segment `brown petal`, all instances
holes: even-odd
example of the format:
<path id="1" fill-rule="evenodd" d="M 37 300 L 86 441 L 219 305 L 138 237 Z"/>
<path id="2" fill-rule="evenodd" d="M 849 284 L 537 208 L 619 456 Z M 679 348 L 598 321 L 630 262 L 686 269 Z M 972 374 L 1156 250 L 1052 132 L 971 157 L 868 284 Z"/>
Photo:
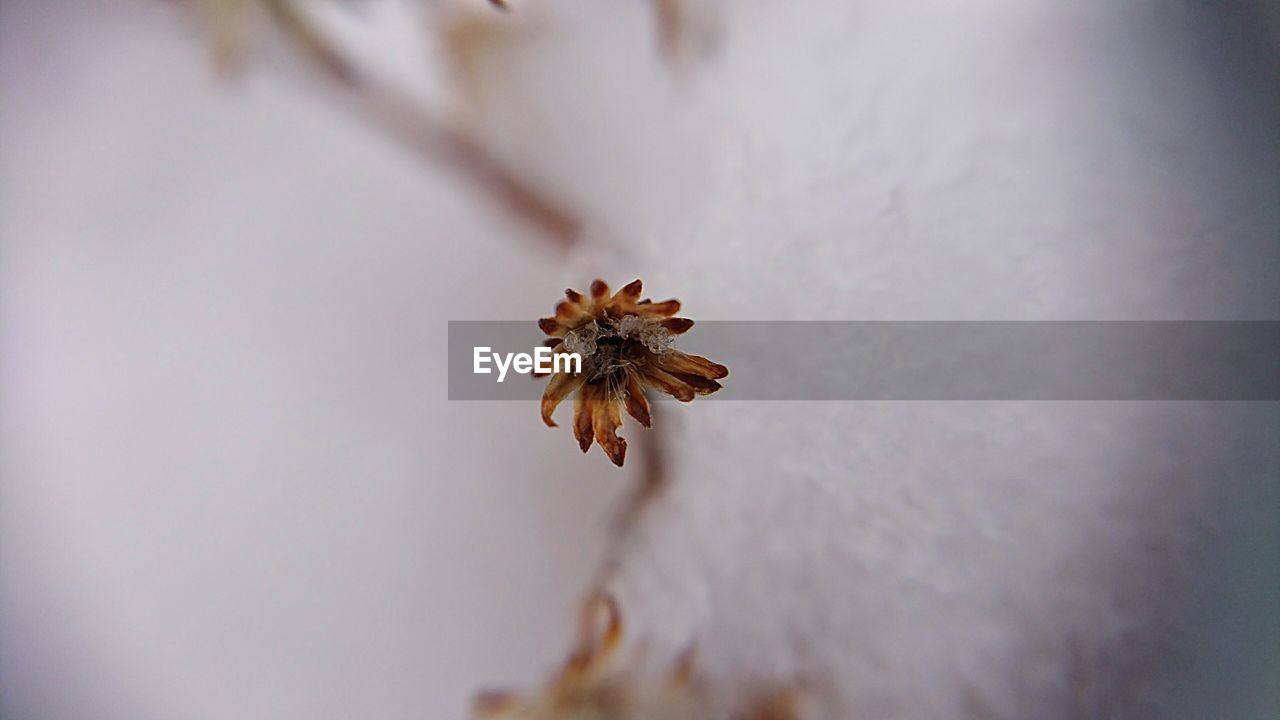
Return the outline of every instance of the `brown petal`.
<path id="1" fill-rule="evenodd" d="M 609 288 L 606 282 L 602 279 L 596 279 L 591 284 L 589 289 L 592 300 L 596 302 L 604 300 L 609 295 Z"/>
<path id="2" fill-rule="evenodd" d="M 679 335 L 688 331 L 694 324 L 693 320 L 686 318 L 676 318 L 672 317 L 661 321 L 660 325 L 674 335 Z"/>
<path id="3" fill-rule="evenodd" d="M 596 404 L 591 400 L 592 392 L 591 386 L 586 386 L 578 394 L 575 403 L 575 410 L 573 424 L 574 435 L 578 442 L 582 452 L 586 454 L 592 443 L 593 414 Z"/>
<path id="4" fill-rule="evenodd" d="M 552 419 L 552 414 L 565 397 L 581 386 L 586 376 L 581 374 L 557 373 L 552 376 L 545 389 L 540 403 L 542 420 L 549 428 L 558 426 Z"/>
<path id="5" fill-rule="evenodd" d="M 679 311 L 681 307 L 680 301 L 675 299 L 671 299 L 657 303 L 638 303 L 635 308 L 638 313 L 649 316 L 664 317 L 673 315 Z"/>
<path id="6" fill-rule="evenodd" d="M 560 324 L 569 325 L 581 318 L 584 313 L 582 309 L 576 305 L 566 301 L 559 302 L 554 310 L 556 314 L 555 318 Z"/>
<path id="7" fill-rule="evenodd" d="M 614 295 L 610 304 L 631 305 L 636 303 L 639 298 L 642 291 L 642 283 L 640 279 L 636 279 L 625 286 Z"/>
<path id="8" fill-rule="evenodd" d="M 643 380 L 647 386 L 652 387 L 668 394 L 683 402 L 693 401 L 695 394 L 694 388 L 678 378 L 651 364 L 645 367 L 643 371 Z"/>
<path id="9" fill-rule="evenodd" d="M 594 437 L 614 464 L 621 467 L 624 462 L 627 445 L 626 441 L 616 435 L 616 431 L 621 425 L 620 403 L 601 397 L 593 416 Z"/>
<path id="10" fill-rule="evenodd" d="M 695 374 L 710 379 L 720 379 L 728 376 L 728 369 L 724 366 L 697 355 L 688 354 L 674 350 L 670 350 L 658 356 L 658 364 L 669 372 Z"/>
<path id="11" fill-rule="evenodd" d="M 555 348 L 564 342 L 564 338 L 551 338 L 543 341 L 543 345 L 549 348 Z"/>
<path id="12" fill-rule="evenodd" d="M 564 293 L 568 301 L 585 309 L 587 306 L 586 298 L 580 293 L 570 288 L 566 288 Z"/>
<path id="13" fill-rule="evenodd" d="M 628 372 L 626 392 L 624 400 L 626 411 L 643 426 L 647 428 L 651 427 L 651 414 L 648 402 L 645 396 L 643 387 L 638 376 Z"/>
<path id="14" fill-rule="evenodd" d="M 699 375 L 686 373 L 671 373 L 676 377 L 690 385 L 698 395 L 707 395 L 713 393 L 722 388 L 721 384 L 714 380 L 708 379 Z"/>
<path id="15" fill-rule="evenodd" d="M 567 335 L 568 329 L 561 324 L 554 316 L 549 318 L 542 318 L 538 320 L 538 326 L 545 334 L 556 337 L 563 337 Z"/>

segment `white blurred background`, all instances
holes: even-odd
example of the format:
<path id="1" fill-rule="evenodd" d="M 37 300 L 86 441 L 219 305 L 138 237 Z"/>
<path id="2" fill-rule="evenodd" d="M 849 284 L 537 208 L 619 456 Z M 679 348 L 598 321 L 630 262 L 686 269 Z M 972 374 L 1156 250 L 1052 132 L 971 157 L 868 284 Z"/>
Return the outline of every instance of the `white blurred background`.
<path id="1" fill-rule="evenodd" d="M 506 159 L 572 203 L 587 220 L 586 240 L 565 255 L 445 167 L 422 161 L 343 112 L 271 57 L 236 83 L 215 83 L 198 30 L 165 2 L 2 0 L 0 23 L 0 711 L 5 719 L 461 718 L 476 687 L 535 683 L 565 652 L 574 605 L 599 561 L 611 509 L 633 478 L 540 424 L 531 406 L 446 401 L 445 321 L 543 316 L 566 284 L 643 277 L 654 295 L 682 297 L 692 318 L 732 319 L 1280 319 L 1280 112 L 1274 8 L 1233 2 L 746 3 L 693 3 L 692 53 L 674 68 L 655 52 L 653 19 L 643 3 L 525 2 L 485 56 L 475 127 Z M 673 648 L 698 637 L 713 678 L 819 673 L 842 687 L 827 714 L 873 717 L 1031 716 L 1274 717 L 1280 672 L 1280 412 L 1274 404 L 695 404 L 669 419 L 680 435 L 670 469 L 677 486 L 644 528 L 617 585 L 637 632 Z M 369 1 L 328 17 L 341 37 L 447 114 L 457 110 L 428 20 L 403 3 Z"/>

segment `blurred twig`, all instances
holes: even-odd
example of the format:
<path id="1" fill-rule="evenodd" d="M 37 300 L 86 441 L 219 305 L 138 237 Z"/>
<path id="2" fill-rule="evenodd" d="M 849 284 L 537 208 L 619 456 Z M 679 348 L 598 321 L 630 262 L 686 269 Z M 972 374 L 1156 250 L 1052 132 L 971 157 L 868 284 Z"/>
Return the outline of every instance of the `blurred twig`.
<path id="1" fill-rule="evenodd" d="M 356 117 L 397 141 L 422 159 L 451 166 L 481 190 L 562 249 L 566 249 L 578 239 L 582 224 L 578 215 L 505 164 L 469 133 L 445 122 L 404 93 L 353 70 L 352 82 L 327 82 L 320 87 Z M 330 73 L 324 75 L 332 79 L 338 77 Z"/>
<path id="2" fill-rule="evenodd" d="M 563 250 L 577 241 L 583 223 L 578 214 L 502 161 L 466 129 L 454 126 L 389 82 L 370 73 L 335 45 L 292 0 L 200 0 L 209 21 L 214 62 L 222 71 L 236 71 L 243 65 L 252 3 L 257 3 L 271 17 L 281 34 L 306 61 L 311 84 L 364 123 L 401 144 L 423 160 L 447 165 Z"/>
<path id="3" fill-rule="evenodd" d="M 281 33 L 290 40 L 313 62 L 340 82 L 352 85 L 360 85 L 360 79 L 355 69 L 342 54 L 310 21 L 307 16 L 297 9 L 290 0 L 260 0 L 280 29 Z"/>
<path id="4" fill-rule="evenodd" d="M 639 520 L 669 485 L 668 458 L 668 440 L 663 430 L 664 424 L 656 421 L 660 414 L 659 403 L 655 403 L 650 410 L 653 420 L 651 429 L 638 436 L 641 461 L 640 476 L 630 491 L 622 500 L 614 517 L 603 557 L 591 586 L 593 592 L 604 592 L 620 566 Z"/>

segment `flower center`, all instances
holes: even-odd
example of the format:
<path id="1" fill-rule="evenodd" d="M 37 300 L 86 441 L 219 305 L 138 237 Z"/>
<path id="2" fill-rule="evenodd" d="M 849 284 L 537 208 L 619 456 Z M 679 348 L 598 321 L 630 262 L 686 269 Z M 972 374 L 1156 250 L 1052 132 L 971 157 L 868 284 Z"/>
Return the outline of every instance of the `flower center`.
<path id="1" fill-rule="evenodd" d="M 587 382 L 603 382 L 611 386 L 621 387 L 629 369 L 646 361 L 649 356 L 666 352 L 675 337 L 658 322 L 633 315 L 628 315 L 615 319 L 606 314 L 582 325 L 566 335 L 563 346 L 566 351 L 579 353 L 583 359 L 583 370 L 587 375 Z"/>

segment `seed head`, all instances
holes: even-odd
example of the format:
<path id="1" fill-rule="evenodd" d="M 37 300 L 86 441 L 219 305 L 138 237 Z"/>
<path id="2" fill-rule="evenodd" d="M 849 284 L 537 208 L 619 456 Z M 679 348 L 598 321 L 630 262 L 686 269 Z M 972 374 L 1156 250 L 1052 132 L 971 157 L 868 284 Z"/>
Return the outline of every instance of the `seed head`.
<path id="1" fill-rule="evenodd" d="M 643 283 L 636 279 L 612 295 L 606 282 L 597 278 L 590 286 L 589 297 L 569 288 L 552 317 L 539 319 L 539 327 L 551 338 L 545 343 L 557 353 L 576 353 L 582 357 L 581 373 L 559 372 L 551 376 L 541 401 L 542 420 L 550 427 L 556 427 L 551 414 L 567 396 L 576 393 L 573 430 L 584 454 L 595 440 L 617 466 L 623 466 L 627 443 L 615 433 L 621 424 L 622 408 L 644 427 L 651 426 L 651 412 L 645 392 L 653 389 L 687 403 L 697 396 L 711 394 L 723 387 L 716 381 L 727 376 L 727 368 L 702 357 L 681 352 L 671 347 L 675 337 L 689 330 L 694 324 L 691 319 L 674 317 L 682 305 L 675 298 L 656 303 L 640 297 Z"/>

